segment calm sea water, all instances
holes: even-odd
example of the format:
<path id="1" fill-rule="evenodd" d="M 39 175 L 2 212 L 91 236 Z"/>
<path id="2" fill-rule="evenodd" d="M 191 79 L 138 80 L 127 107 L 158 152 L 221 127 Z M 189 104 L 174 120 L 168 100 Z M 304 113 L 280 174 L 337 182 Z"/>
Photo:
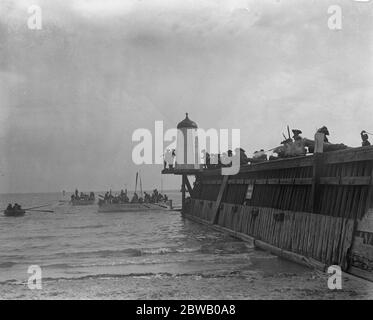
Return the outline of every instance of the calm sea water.
<path id="1" fill-rule="evenodd" d="M 307 281 L 308 286 L 320 286 L 315 295 L 329 294 L 324 279 L 308 269 L 280 259 L 266 252 L 255 250 L 246 243 L 193 222 L 183 219 L 178 211 L 155 211 L 120 213 L 98 213 L 97 205 L 87 206 L 70 206 L 67 201 L 62 202 L 62 194 L 18 194 L 0 195 L 0 208 L 4 208 L 10 202 L 17 202 L 24 207 L 28 207 L 49 204 L 45 209 L 52 209 L 55 213 L 29 212 L 23 217 L 6 217 L 0 214 L 0 298 L 177 298 L 262 298 L 275 297 L 279 298 L 302 297 L 302 289 Z M 36 294 L 27 288 L 28 270 L 29 265 L 39 265 L 42 269 L 43 289 Z M 167 193 L 175 205 L 179 205 L 181 201 L 179 192 Z M 282 291 L 290 285 L 290 293 Z M 305 297 L 310 292 L 304 291 Z"/>

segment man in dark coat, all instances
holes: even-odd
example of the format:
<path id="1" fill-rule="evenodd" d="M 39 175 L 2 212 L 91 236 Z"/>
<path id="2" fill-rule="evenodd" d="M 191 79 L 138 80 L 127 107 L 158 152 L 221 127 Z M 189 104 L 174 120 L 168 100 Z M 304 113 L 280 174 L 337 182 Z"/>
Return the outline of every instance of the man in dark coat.
<path id="1" fill-rule="evenodd" d="M 369 146 L 371 145 L 369 141 L 368 140 L 368 135 L 364 129 L 361 133 L 362 142 L 362 146 L 364 147 Z"/>

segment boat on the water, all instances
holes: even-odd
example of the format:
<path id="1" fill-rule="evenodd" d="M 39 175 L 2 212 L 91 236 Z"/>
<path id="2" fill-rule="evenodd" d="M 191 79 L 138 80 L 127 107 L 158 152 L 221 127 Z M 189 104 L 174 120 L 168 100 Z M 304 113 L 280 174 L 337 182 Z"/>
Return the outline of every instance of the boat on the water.
<path id="1" fill-rule="evenodd" d="M 98 212 L 133 212 L 137 211 L 158 210 L 171 210 L 172 208 L 171 202 L 165 203 L 107 203 L 99 201 L 99 205 Z"/>
<path id="2" fill-rule="evenodd" d="M 8 209 L 4 210 L 4 215 L 7 216 L 14 216 L 12 217 L 24 216 L 26 211 L 27 210 L 21 209 Z"/>
<path id="3" fill-rule="evenodd" d="M 93 205 L 95 203 L 95 199 L 73 199 L 69 202 L 74 206 L 78 206 L 89 205 Z"/>
<path id="4" fill-rule="evenodd" d="M 74 206 L 93 205 L 95 202 L 95 194 L 92 192 L 91 191 L 89 195 L 82 192 L 79 193 L 78 189 L 76 189 L 74 194 L 72 196 L 71 194 L 71 199 L 70 203 Z"/>
<path id="5" fill-rule="evenodd" d="M 148 194 L 145 191 L 145 196 L 143 196 L 142 183 L 141 178 L 138 171 L 136 174 L 135 191 L 132 200 L 128 199 L 127 190 L 121 190 L 120 194 L 113 196 L 111 190 L 104 195 L 106 196 L 99 195 L 100 198 L 98 202 L 98 212 L 132 212 L 136 211 L 159 210 L 172 210 L 172 200 L 169 200 L 166 195 L 163 195 L 156 190 L 158 189 L 154 189 L 152 195 Z M 140 183 L 140 198 L 137 194 L 137 191 L 138 179 Z"/>

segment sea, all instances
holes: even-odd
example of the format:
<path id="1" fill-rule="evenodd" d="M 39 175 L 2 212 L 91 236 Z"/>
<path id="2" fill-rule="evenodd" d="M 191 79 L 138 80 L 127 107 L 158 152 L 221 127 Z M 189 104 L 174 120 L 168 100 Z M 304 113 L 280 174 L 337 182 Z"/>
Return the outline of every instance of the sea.
<path id="1" fill-rule="evenodd" d="M 282 259 L 265 251 L 256 249 L 248 243 L 184 218 L 179 211 L 168 211 L 162 210 L 119 213 L 99 213 L 97 205 L 73 206 L 69 204 L 69 194 L 53 193 L 29 194 L 0 194 L 0 209 L 5 208 L 8 203 L 19 203 L 25 208 L 48 205 L 42 208 L 53 212 L 28 211 L 24 217 L 7 217 L 0 214 L 0 299 L 373 299 L 373 289 L 371 283 L 346 275 L 343 279 L 343 289 L 331 290 L 328 286 L 328 275 Z M 176 207 L 181 205 L 180 191 L 171 191 L 166 193 Z M 35 266 L 40 272 L 40 286 L 35 285 Z"/>

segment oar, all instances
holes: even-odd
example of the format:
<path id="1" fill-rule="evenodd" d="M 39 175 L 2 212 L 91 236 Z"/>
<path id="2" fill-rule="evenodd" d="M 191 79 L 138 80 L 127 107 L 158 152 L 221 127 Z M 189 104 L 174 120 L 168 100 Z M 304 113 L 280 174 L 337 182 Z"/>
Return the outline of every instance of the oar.
<path id="1" fill-rule="evenodd" d="M 35 209 L 44 207 L 49 206 L 50 206 L 50 204 L 46 204 L 46 205 L 39 206 L 27 208 L 23 210 L 26 210 Z"/>
<path id="2" fill-rule="evenodd" d="M 27 211 L 39 212 L 43 212 L 54 213 L 54 211 L 50 210 L 41 210 L 33 209 L 35 210 L 31 209 L 32 210 L 28 209 L 24 209 Z"/>

